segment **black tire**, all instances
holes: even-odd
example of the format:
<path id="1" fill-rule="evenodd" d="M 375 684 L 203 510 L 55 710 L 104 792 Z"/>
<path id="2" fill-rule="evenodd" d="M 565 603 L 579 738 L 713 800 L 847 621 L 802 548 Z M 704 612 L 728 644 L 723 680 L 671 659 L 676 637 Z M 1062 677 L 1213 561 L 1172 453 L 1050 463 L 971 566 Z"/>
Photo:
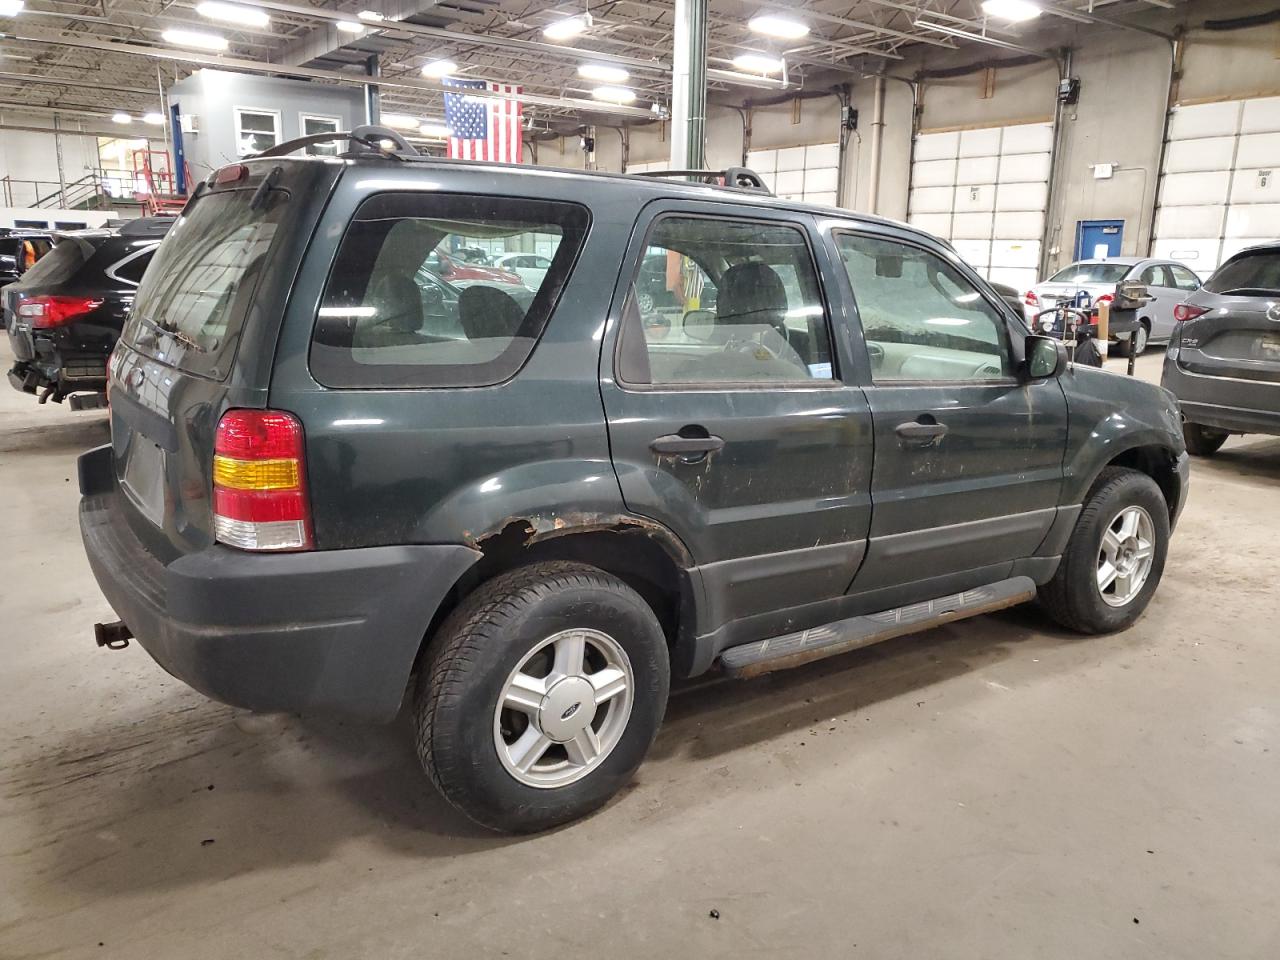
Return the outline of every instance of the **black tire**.
<path id="1" fill-rule="evenodd" d="M 1039 588 L 1038 597 L 1041 606 L 1054 621 L 1067 628 L 1085 634 L 1109 633 L 1126 628 L 1142 614 L 1159 584 L 1166 560 L 1170 533 L 1168 505 L 1159 487 L 1151 477 L 1136 470 L 1118 467 L 1104 469 L 1089 492 L 1058 569 L 1052 580 Z M 1099 556 L 1104 533 L 1123 509 L 1132 505 L 1141 506 L 1151 519 L 1154 530 L 1153 561 L 1145 583 L 1139 592 L 1124 606 L 1113 606 L 1104 601 L 1097 580 Z"/>
<path id="2" fill-rule="evenodd" d="M 1221 448 L 1229 436 L 1228 432 L 1197 424 L 1187 422 L 1183 423 L 1183 434 L 1188 451 L 1194 455 L 1204 457 L 1212 456 Z"/>
<path id="3" fill-rule="evenodd" d="M 1114 351 L 1108 350 L 1109 354 L 1122 358 L 1128 358 L 1134 346 L 1134 339 L 1137 335 L 1136 332 L 1116 341 Z M 1139 323 L 1146 335 L 1146 340 L 1142 351 L 1138 351 L 1139 356 L 1150 343 L 1150 328 L 1146 320 L 1140 320 Z"/>
<path id="4" fill-rule="evenodd" d="M 630 781 L 651 745 L 664 715 L 671 677 L 666 637 L 652 609 L 636 592 L 614 576 L 586 564 L 552 561 L 533 564 L 498 576 L 471 593 L 445 621 L 429 645 L 415 691 L 414 713 L 417 752 L 423 767 L 446 800 L 478 824 L 497 831 L 519 833 L 543 830 L 581 817 L 602 806 Z M 525 657 L 546 638 L 571 627 L 597 630 L 609 635 L 624 650 L 634 676 L 630 714 L 615 746 L 596 766 L 575 782 L 555 787 L 530 786 L 516 779 L 499 757 L 495 739 L 495 712 L 508 678 Z"/>

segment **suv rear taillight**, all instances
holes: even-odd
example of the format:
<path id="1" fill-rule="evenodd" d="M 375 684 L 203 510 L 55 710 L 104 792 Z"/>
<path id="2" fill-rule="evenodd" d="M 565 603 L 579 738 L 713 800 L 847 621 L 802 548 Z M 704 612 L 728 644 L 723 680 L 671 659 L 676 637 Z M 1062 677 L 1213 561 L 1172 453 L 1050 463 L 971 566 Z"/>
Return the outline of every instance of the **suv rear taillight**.
<path id="1" fill-rule="evenodd" d="M 1173 312 L 1175 321 L 1184 322 L 1195 320 L 1209 312 L 1209 308 L 1184 303 L 1176 305 Z"/>
<path id="2" fill-rule="evenodd" d="M 304 434 L 300 422 L 291 414 L 279 411 L 238 409 L 225 412 L 217 426 L 213 467 L 214 533 L 218 542 L 245 550 L 304 550 L 314 547 L 306 488 Z"/>
<path id="3" fill-rule="evenodd" d="M 17 310 L 17 316 L 29 319 L 32 329 L 45 329 L 63 325 L 91 312 L 102 305 L 104 300 L 84 297 L 56 296 L 21 296 Z"/>

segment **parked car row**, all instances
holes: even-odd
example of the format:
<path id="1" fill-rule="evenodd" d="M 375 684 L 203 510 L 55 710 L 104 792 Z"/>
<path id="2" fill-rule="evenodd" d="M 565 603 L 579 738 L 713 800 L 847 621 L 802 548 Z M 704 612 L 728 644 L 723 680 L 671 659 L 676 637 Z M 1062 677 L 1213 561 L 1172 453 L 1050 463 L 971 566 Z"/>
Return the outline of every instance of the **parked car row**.
<path id="1" fill-rule="evenodd" d="M 8 372 L 9 384 L 23 392 L 58 402 L 74 394 L 98 395 L 105 389 L 107 360 L 119 337 L 137 287 L 156 248 L 174 220 L 156 217 L 128 221 L 118 228 L 74 231 L 57 234 L 51 250 L 0 291 L 0 305 L 16 363 Z"/>

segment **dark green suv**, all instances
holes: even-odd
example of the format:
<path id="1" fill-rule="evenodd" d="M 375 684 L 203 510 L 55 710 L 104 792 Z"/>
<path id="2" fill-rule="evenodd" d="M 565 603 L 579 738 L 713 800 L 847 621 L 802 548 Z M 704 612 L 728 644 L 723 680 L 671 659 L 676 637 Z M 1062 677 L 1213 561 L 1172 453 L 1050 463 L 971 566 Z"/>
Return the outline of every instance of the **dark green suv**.
<path id="1" fill-rule="evenodd" d="M 423 766 L 448 800 L 485 826 L 522 832 L 564 822 L 600 806 L 634 775 L 663 718 L 670 680 L 716 670 L 747 677 L 1037 597 L 1054 620 L 1086 633 L 1122 629 L 1140 615 L 1157 587 L 1188 478 L 1177 405 L 1159 387 L 1090 369 L 1068 369 L 1060 343 L 1035 335 L 947 245 L 903 224 L 775 199 L 751 188 L 420 158 L 386 131 L 360 129 L 341 158 L 269 156 L 221 168 L 202 186 L 156 254 L 110 368 L 112 443 L 80 458 L 82 532 L 94 574 L 122 622 L 98 625 L 99 642 L 118 647 L 134 635 L 164 669 L 215 699 L 253 709 L 328 712 L 387 722 L 408 702 Z M 535 253 L 551 263 L 534 288 L 478 281 L 461 288 L 447 313 L 420 267 L 436 248 Z M 665 257 L 666 323 L 651 322 L 635 291 Z"/>

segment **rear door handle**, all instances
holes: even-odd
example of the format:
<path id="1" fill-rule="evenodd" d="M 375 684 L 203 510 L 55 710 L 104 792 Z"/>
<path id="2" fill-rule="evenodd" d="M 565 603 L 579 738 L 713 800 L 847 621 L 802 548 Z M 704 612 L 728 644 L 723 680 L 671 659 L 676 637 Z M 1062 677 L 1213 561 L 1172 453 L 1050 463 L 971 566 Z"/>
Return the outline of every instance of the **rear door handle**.
<path id="1" fill-rule="evenodd" d="M 910 421 L 899 425 L 894 429 L 898 436 L 914 445 L 928 446 L 941 440 L 948 432 L 948 428 L 945 424 L 937 423 L 924 423 L 916 421 Z"/>
<path id="2" fill-rule="evenodd" d="M 656 438 L 650 443 L 651 450 L 661 455 L 696 456 L 718 451 L 724 447 L 726 441 L 721 437 L 712 435 L 704 437 L 684 437 L 677 434 L 672 434 Z"/>

